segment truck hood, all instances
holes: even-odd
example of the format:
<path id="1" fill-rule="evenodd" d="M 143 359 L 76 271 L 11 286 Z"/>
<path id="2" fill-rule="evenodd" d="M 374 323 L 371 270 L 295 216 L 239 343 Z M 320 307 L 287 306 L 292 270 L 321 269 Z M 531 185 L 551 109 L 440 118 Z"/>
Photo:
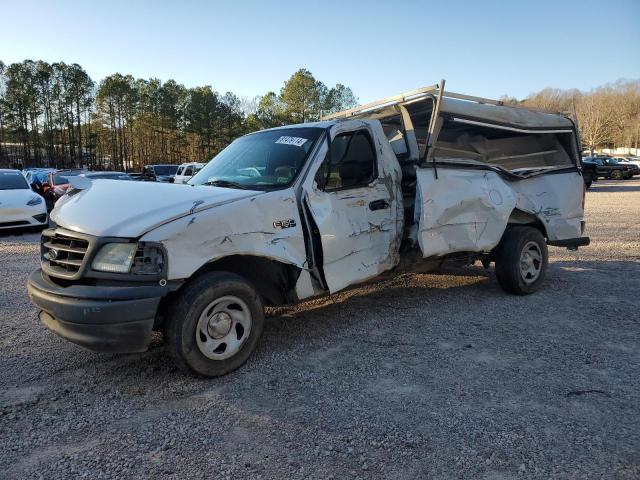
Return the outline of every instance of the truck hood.
<path id="1" fill-rule="evenodd" d="M 50 218 L 59 226 L 70 230 L 97 236 L 137 237 L 163 224 L 207 208 L 248 197 L 259 195 L 264 192 L 207 186 L 178 185 L 152 182 L 138 182 L 111 180 L 93 180 L 87 188 L 80 190 L 73 188 L 57 202 Z"/>

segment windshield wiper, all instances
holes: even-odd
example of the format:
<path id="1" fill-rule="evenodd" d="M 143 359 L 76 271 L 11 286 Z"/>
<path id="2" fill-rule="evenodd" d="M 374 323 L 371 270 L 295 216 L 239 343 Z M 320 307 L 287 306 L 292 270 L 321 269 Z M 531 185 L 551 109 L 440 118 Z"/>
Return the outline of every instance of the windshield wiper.
<path id="1" fill-rule="evenodd" d="M 236 182 L 224 180 L 213 180 L 215 181 L 205 182 L 203 185 L 217 186 L 230 188 L 243 189 L 248 189 L 247 186 L 241 184 Z"/>

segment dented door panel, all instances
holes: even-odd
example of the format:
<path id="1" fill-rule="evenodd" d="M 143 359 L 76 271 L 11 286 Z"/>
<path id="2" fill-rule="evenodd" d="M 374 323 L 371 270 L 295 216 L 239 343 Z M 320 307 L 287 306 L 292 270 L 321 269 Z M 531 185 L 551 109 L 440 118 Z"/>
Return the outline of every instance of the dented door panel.
<path id="1" fill-rule="evenodd" d="M 393 201 L 387 189 L 379 181 L 368 187 L 334 192 L 313 191 L 309 196 L 309 208 L 321 235 L 324 274 L 331 291 L 336 291 L 353 283 L 354 279 L 361 280 L 370 278 L 387 269 L 393 267 L 393 256 L 389 254 L 389 246 L 395 243 L 396 231 L 395 219 L 391 215 L 390 208 L 371 211 L 368 205 L 375 201 L 383 201 L 390 205 Z"/>
<path id="2" fill-rule="evenodd" d="M 398 264 L 403 222 L 402 194 L 400 188 L 401 172 L 395 156 L 378 122 L 349 121 L 338 124 L 331 132 L 332 138 L 341 133 L 365 128 L 370 131 L 377 157 L 378 178 L 368 186 L 330 192 L 320 191 L 313 179 L 326 154 L 326 147 L 321 149 L 309 179 L 304 186 L 308 206 L 321 237 L 324 277 L 331 293 L 353 284 L 372 278 Z"/>
<path id="3" fill-rule="evenodd" d="M 536 216 L 544 225 L 550 240 L 555 240 L 579 237 L 582 217 L 582 179 L 577 172 L 540 175 L 526 179 L 510 181 L 493 171 L 472 169 L 438 167 L 436 180 L 433 169 L 419 169 L 417 173 L 417 188 L 415 220 L 418 225 L 418 242 L 424 257 L 439 256 L 456 252 L 487 252 L 498 244 L 505 230 L 512 212 L 516 208 Z"/>

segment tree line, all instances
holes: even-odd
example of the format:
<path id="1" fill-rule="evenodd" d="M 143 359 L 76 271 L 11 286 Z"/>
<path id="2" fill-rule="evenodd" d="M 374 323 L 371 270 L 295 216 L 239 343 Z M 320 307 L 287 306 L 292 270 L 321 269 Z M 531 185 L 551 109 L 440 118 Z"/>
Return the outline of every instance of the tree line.
<path id="1" fill-rule="evenodd" d="M 353 107 L 358 103 L 350 87 L 339 84 L 329 88 L 305 69 L 298 70 L 285 82 L 279 92 L 271 91 L 252 99 L 240 98 L 232 92 L 219 93 L 209 85 L 189 88 L 172 80 L 143 79 L 117 73 L 109 76 L 96 83 L 80 65 L 26 60 L 8 65 L 0 61 L 0 166 L 49 166 L 59 168 L 78 166 L 133 171 L 139 171 L 143 165 L 155 163 L 181 163 L 187 161 L 207 161 L 237 137 L 249 132 L 281 125 L 319 120 L 321 115 Z M 586 92 L 547 88 L 522 100 L 504 96 L 503 101 L 537 108 L 576 113 L 583 147 L 591 150 L 623 146 L 637 148 L 640 141 L 640 80 L 613 82 Z"/>
<path id="2" fill-rule="evenodd" d="M 621 80 L 595 88 L 587 92 L 582 92 L 576 89 L 564 90 L 552 88 L 547 88 L 531 95 L 523 101 L 507 97 L 502 98 L 507 103 L 514 103 L 547 110 L 571 113 L 575 113 L 578 123 L 581 141 L 584 148 L 593 152 L 598 149 L 623 147 L 638 148 L 640 143 L 640 80 Z"/>
<path id="3" fill-rule="evenodd" d="M 271 92 L 253 99 L 243 99 L 231 92 L 219 93 L 209 85 L 189 88 L 172 80 L 142 79 L 116 73 L 96 83 L 80 65 L 27 60 L 7 65 L 0 61 L 0 166 L 47 166 L 62 168 L 83 166 L 93 169 L 110 169 L 139 171 L 143 165 L 157 163 L 180 163 L 188 161 L 207 161 L 237 137 L 255 130 L 286 124 L 318 120 L 322 114 L 353 107 L 357 104 L 357 99 L 350 88 L 340 84 L 330 88 L 305 69 L 298 70 L 285 82 L 279 93 Z"/>

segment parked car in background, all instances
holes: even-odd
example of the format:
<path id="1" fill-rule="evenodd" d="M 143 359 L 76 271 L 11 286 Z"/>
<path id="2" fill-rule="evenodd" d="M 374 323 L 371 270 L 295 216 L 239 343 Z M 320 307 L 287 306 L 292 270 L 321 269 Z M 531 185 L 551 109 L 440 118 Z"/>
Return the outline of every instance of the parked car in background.
<path id="1" fill-rule="evenodd" d="M 624 163 L 619 162 L 618 159 L 611 157 L 603 157 L 603 162 L 608 166 L 619 166 L 624 167 L 624 171 L 622 173 L 623 179 L 630 179 L 634 175 L 635 175 L 638 170 L 636 166 L 632 164 Z"/>
<path id="2" fill-rule="evenodd" d="M 31 188 L 22 172 L 18 170 L 8 169 L 0 169 L 0 229 L 29 227 L 42 230 L 48 226 L 48 219 L 46 205 L 42 196 L 34 192 Z"/>
<path id="3" fill-rule="evenodd" d="M 144 166 L 141 177 L 142 181 L 153 181 L 167 183 L 173 183 L 176 173 L 178 169 L 178 165 L 168 164 L 164 164 L 160 165 L 148 165 Z"/>
<path id="4" fill-rule="evenodd" d="M 120 180 L 131 181 L 132 179 L 129 174 L 124 172 L 110 171 L 96 171 L 94 172 L 89 172 L 81 174 L 81 176 L 94 180 L 101 179 L 116 180 Z"/>
<path id="5" fill-rule="evenodd" d="M 612 157 L 620 164 L 625 165 L 632 169 L 632 176 L 640 175 L 640 159 L 632 157 Z"/>
<path id="6" fill-rule="evenodd" d="M 88 171 L 82 169 L 62 169 L 49 173 L 47 183 L 43 184 L 44 191 L 43 195 L 47 203 L 47 208 L 52 209 L 57 200 L 65 194 L 69 187 L 69 177 L 78 176 Z"/>
<path id="7" fill-rule="evenodd" d="M 141 181 L 142 179 L 142 173 L 136 172 L 135 172 L 128 173 L 128 174 L 131 180 L 136 181 Z"/>
<path id="8" fill-rule="evenodd" d="M 174 183 L 179 184 L 185 183 L 204 167 L 206 163 L 191 162 L 189 163 L 184 163 L 180 165 L 174 178 Z"/>
<path id="9" fill-rule="evenodd" d="M 631 178 L 632 174 L 631 168 L 625 165 L 619 163 L 610 157 L 604 157 L 597 156 L 593 157 L 587 157 L 583 158 L 583 163 L 588 164 L 594 164 L 596 167 L 596 171 L 598 178 L 612 179 L 617 180 Z"/>

